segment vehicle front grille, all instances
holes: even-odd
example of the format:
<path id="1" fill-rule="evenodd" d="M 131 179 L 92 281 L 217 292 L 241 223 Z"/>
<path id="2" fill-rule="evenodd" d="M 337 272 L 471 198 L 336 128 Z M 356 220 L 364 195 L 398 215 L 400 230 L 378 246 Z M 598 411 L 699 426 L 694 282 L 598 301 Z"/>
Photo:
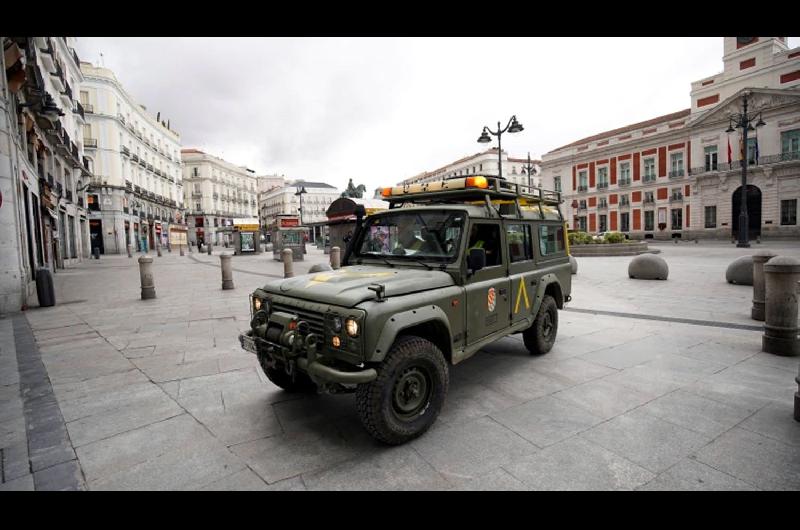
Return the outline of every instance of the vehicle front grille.
<path id="1" fill-rule="evenodd" d="M 300 320 L 308 321 L 312 333 L 324 335 L 324 316 L 322 313 L 306 309 L 302 309 L 283 304 L 273 303 L 272 306 L 272 310 L 275 311 L 283 312 L 297 315 Z"/>

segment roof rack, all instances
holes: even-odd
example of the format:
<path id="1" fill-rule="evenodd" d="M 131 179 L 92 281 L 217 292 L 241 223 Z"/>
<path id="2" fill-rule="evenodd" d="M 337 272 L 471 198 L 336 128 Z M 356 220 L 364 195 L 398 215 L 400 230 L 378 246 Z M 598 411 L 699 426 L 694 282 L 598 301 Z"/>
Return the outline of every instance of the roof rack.
<path id="1" fill-rule="evenodd" d="M 413 184 L 383 188 L 381 192 L 382 198 L 390 203 L 405 202 L 438 202 L 455 203 L 470 202 L 478 200 L 509 200 L 514 201 L 519 199 L 521 204 L 541 204 L 553 206 L 557 206 L 563 202 L 560 192 L 518 184 L 505 179 L 491 176 L 473 175 L 423 183 Z"/>

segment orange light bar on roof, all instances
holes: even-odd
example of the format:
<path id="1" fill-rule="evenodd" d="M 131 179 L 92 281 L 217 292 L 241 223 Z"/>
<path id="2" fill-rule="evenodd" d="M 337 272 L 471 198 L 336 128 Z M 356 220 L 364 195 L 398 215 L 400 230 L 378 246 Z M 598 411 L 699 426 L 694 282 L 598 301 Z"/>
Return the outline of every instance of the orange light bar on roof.
<path id="1" fill-rule="evenodd" d="M 382 197 L 388 197 L 392 195 L 392 187 L 385 187 L 384 189 L 383 187 L 381 193 Z"/>
<path id="2" fill-rule="evenodd" d="M 480 188 L 484 189 L 488 188 L 488 181 L 486 177 L 480 176 L 466 178 L 465 187 L 469 187 Z"/>

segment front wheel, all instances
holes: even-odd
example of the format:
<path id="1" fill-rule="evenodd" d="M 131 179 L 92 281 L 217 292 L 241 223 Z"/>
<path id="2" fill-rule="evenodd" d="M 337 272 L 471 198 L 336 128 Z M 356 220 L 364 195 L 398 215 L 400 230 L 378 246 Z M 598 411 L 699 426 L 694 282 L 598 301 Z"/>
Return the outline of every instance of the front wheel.
<path id="1" fill-rule="evenodd" d="M 541 355 L 549 352 L 554 344 L 556 338 L 558 326 L 558 310 L 557 305 L 553 297 L 549 295 L 544 295 L 539 311 L 532 326 L 523 332 L 523 336 L 524 344 L 531 354 Z"/>
<path id="2" fill-rule="evenodd" d="M 413 336 L 404 336 L 397 341 L 378 368 L 378 377 L 372 382 L 359 385 L 356 390 L 356 403 L 359 417 L 366 430 L 375 438 L 385 443 L 395 445 L 404 443 L 421 435 L 435 422 L 443 405 L 449 384 L 448 368 L 441 350 L 428 340 Z"/>

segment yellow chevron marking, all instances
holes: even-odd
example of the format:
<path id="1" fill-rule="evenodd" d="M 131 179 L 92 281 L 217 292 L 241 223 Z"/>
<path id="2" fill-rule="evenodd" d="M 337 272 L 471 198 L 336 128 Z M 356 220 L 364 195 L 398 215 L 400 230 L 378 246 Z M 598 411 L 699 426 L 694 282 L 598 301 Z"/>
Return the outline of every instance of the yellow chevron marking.
<path id="1" fill-rule="evenodd" d="M 520 286 L 518 290 L 514 313 L 518 313 L 521 299 L 524 297 L 525 303 L 525 307 L 530 310 L 530 302 L 527 293 L 525 285 L 525 279 L 523 276 L 520 280 Z"/>

